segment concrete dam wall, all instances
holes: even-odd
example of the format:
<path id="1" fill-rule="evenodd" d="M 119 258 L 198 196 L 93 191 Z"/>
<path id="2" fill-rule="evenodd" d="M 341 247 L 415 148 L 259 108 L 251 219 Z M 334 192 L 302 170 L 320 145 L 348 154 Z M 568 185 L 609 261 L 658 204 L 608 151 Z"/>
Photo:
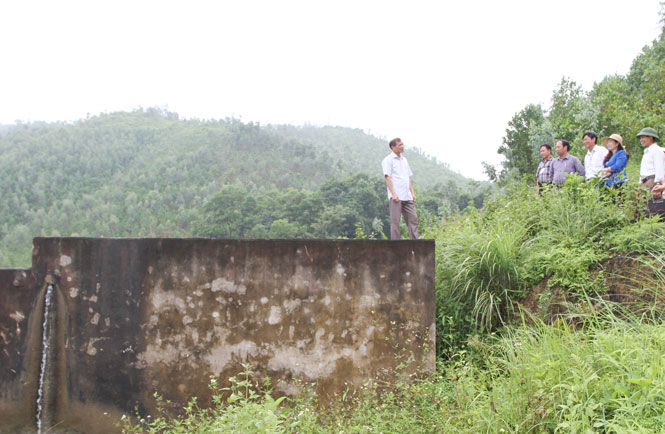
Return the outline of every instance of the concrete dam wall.
<path id="1" fill-rule="evenodd" d="M 157 391 L 177 411 L 194 395 L 202 406 L 210 404 L 210 377 L 215 376 L 222 386 L 247 363 L 259 378 L 270 376 L 276 394 L 296 395 L 307 387 L 321 399 L 373 380 L 390 380 L 400 368 L 404 374 L 435 370 L 434 241 L 131 239 L 37 238 L 34 242 L 32 269 L 0 269 L 0 432 L 114 432 L 122 414 L 154 414 L 157 404 L 152 394 Z"/>

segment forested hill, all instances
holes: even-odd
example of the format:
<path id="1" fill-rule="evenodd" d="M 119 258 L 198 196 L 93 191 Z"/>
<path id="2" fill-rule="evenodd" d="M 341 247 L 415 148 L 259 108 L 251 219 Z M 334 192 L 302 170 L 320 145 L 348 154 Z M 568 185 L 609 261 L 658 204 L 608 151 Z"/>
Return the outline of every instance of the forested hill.
<path id="1" fill-rule="evenodd" d="M 380 161 L 390 152 L 386 142 L 356 129 L 328 127 L 263 126 L 231 119 L 215 121 L 183 120 L 176 114 L 157 109 L 99 115 L 70 124 L 32 123 L 0 126 L 0 266 L 29 265 L 30 239 L 35 236 L 210 236 L 233 237 L 352 237 L 357 224 L 368 234 L 378 236 L 387 223 L 385 189 L 380 170 Z M 462 208 L 471 200 L 480 205 L 487 187 L 453 172 L 445 165 L 415 149 L 406 149 L 423 207 L 440 216 Z"/>
<path id="2" fill-rule="evenodd" d="M 281 136 L 290 140 L 307 143 L 323 151 L 335 153 L 335 157 L 343 160 L 343 166 L 348 173 L 357 173 L 361 172 L 381 175 L 380 163 L 384 157 L 390 153 L 388 141 L 366 134 L 358 129 L 338 127 L 299 127 L 288 125 L 269 127 Z M 447 165 L 427 155 L 417 148 L 410 148 L 407 142 L 405 154 L 414 173 L 413 181 L 422 188 L 430 188 L 438 184 L 448 184 L 452 182 L 466 191 L 478 184 L 449 169 Z"/>

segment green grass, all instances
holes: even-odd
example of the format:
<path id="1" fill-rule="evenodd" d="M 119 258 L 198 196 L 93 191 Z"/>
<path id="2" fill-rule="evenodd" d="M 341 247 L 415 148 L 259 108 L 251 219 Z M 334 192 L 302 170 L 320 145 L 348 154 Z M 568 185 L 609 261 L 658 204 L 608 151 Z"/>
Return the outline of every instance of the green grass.
<path id="1" fill-rule="evenodd" d="M 580 331 L 572 329 L 567 323 L 561 322 L 554 326 L 543 326 L 516 329 L 501 341 L 498 348 L 501 354 L 495 358 L 498 373 L 485 399 L 493 403 L 495 411 L 485 412 L 486 417 L 481 425 L 491 431 L 502 428 L 509 432 L 548 432 L 552 431 L 575 432 L 655 432 L 665 425 L 665 375 L 662 354 L 665 344 L 665 327 L 661 324 L 617 322 Z"/>

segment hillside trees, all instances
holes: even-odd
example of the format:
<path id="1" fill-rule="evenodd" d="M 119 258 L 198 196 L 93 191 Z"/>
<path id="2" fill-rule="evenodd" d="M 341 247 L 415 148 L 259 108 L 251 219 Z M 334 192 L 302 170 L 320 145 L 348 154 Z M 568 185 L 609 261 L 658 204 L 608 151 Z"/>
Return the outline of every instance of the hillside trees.
<path id="1" fill-rule="evenodd" d="M 385 185 L 380 179 L 373 179 L 365 174 L 358 174 L 344 179 L 331 179 L 322 186 L 320 190 L 314 192 L 292 189 L 285 191 L 276 190 L 250 195 L 240 186 L 228 186 L 218 192 L 202 207 L 200 220 L 194 224 L 193 233 L 199 236 L 229 238 L 250 238 L 259 237 L 282 238 L 353 238 L 358 224 L 366 234 L 372 233 L 374 220 L 378 219 L 383 224 L 388 224 Z"/>
<path id="2" fill-rule="evenodd" d="M 598 108 L 595 117 L 595 124 L 598 131 L 613 132 L 621 131 L 621 135 L 626 138 L 634 136 L 633 132 L 636 133 L 643 127 L 640 126 L 643 121 L 640 118 L 638 107 L 638 102 L 632 93 L 630 84 L 624 77 L 615 75 L 605 77 L 602 81 L 595 84 L 589 95 L 590 104 Z"/>
<path id="3" fill-rule="evenodd" d="M 291 237 L 354 237 L 357 224 L 368 235 L 378 237 L 387 223 L 387 200 L 379 163 L 389 151 L 385 141 L 365 134 L 361 130 L 337 127 L 262 126 L 233 119 L 204 121 L 180 119 L 178 115 L 158 108 L 100 115 L 72 123 L 21 123 L 0 128 L 0 245 L 1 266 L 30 266 L 30 239 L 36 236 L 180 237 L 193 235 L 242 238 Z M 464 178 L 416 149 L 408 149 L 408 158 L 414 169 L 414 184 L 429 213 L 440 217 L 466 207 L 469 201 L 480 204 L 487 186 Z"/>

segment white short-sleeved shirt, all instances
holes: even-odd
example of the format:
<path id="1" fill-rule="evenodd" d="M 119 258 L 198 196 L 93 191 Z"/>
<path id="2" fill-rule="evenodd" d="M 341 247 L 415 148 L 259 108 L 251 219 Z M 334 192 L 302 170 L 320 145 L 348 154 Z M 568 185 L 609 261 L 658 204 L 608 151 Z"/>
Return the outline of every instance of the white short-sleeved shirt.
<path id="1" fill-rule="evenodd" d="M 648 176 L 655 175 L 654 182 L 665 182 L 665 154 L 662 148 L 655 143 L 654 143 L 644 149 L 640 170 L 640 177 L 644 178 Z"/>
<path id="2" fill-rule="evenodd" d="M 409 166 L 407 159 L 402 155 L 398 157 L 393 151 L 391 154 L 384 158 L 382 162 L 383 176 L 390 176 L 395 191 L 401 201 L 410 200 L 414 200 L 410 190 L 410 185 L 409 178 L 413 175 Z M 388 199 L 392 198 L 391 192 L 388 188 Z"/>
<path id="3" fill-rule="evenodd" d="M 604 147 L 599 145 L 595 145 L 592 151 L 588 151 L 584 158 L 585 176 L 587 180 L 595 176 L 605 167 L 603 162 L 609 151 Z"/>

